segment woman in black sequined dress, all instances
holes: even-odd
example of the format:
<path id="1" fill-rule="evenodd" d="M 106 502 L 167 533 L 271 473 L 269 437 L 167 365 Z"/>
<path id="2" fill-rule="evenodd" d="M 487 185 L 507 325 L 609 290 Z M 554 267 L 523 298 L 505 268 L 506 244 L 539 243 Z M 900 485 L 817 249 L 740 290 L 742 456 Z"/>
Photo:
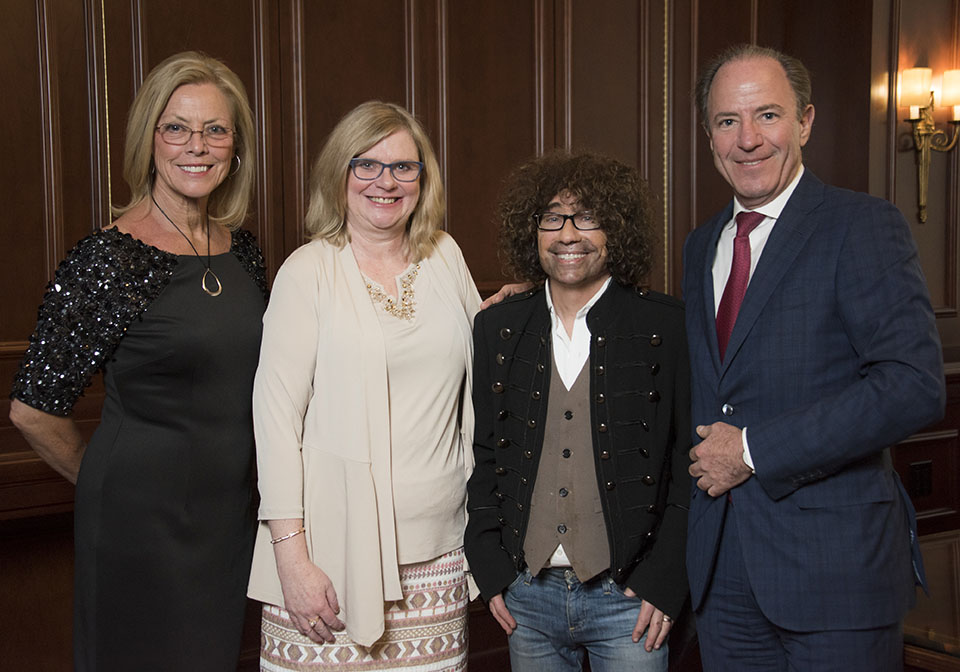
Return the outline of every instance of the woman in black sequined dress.
<path id="1" fill-rule="evenodd" d="M 219 61 L 189 51 L 169 58 L 149 74 L 135 99 L 128 119 L 124 174 L 134 196 L 112 224 L 80 241 L 60 266 L 40 308 L 40 319 L 13 387 L 10 417 L 32 446 L 55 469 L 76 485 L 75 530 L 74 663 L 77 670 L 234 670 L 237 664 L 254 531 L 251 390 L 257 360 L 266 289 L 261 253 L 251 235 L 238 228 L 247 214 L 254 175 L 253 122 L 245 92 L 237 76 Z M 86 447 L 71 415 L 72 407 L 96 370 L 104 370 L 105 397 L 100 425 Z"/>

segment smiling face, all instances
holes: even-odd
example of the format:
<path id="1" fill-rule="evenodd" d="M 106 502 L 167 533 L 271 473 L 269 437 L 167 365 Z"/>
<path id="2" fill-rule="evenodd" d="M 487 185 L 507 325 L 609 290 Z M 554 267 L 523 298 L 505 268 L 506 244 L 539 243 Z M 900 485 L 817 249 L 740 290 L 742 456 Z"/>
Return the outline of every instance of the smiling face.
<path id="1" fill-rule="evenodd" d="M 709 92 L 707 127 L 716 168 L 732 187 L 740 203 L 748 209 L 754 209 L 772 201 L 785 189 L 796 175 L 802 160 L 801 149 L 809 139 L 815 110 L 811 104 L 804 110 L 801 118 L 797 119 L 797 100 L 782 66 L 771 57 L 751 57 L 728 62 L 717 71 Z"/>
<path id="2" fill-rule="evenodd" d="M 567 219 L 562 229 L 555 231 L 538 231 L 538 252 L 541 265 L 550 280 L 552 292 L 574 291 L 586 294 L 588 298 L 596 293 L 610 274 L 607 265 L 606 235 L 602 229 L 583 231 L 576 229 L 572 221 Z M 563 214 L 574 214 L 580 210 L 580 203 L 567 191 L 554 196 L 545 211 Z"/>
<path id="3" fill-rule="evenodd" d="M 209 147 L 199 132 L 193 134 L 185 145 L 169 144 L 162 139 L 159 131 L 155 131 L 153 158 L 156 171 L 154 194 L 161 201 L 163 196 L 175 200 L 200 200 L 209 196 L 223 181 L 229 172 L 234 153 L 233 143 L 222 147 Z M 233 120 L 227 99 L 213 83 L 183 85 L 174 90 L 156 125 L 176 123 L 199 131 L 211 125 L 220 125 L 233 129 Z"/>
<path id="4" fill-rule="evenodd" d="M 362 180 L 356 177 L 352 170 L 348 170 L 346 223 L 349 232 L 364 235 L 403 231 L 410 216 L 416 207 L 420 192 L 420 178 L 412 182 L 401 182 L 396 180 L 389 169 L 385 168 L 375 180 Z M 419 161 L 419 151 L 409 132 L 401 130 L 390 135 L 369 149 L 359 154 L 358 158 L 372 159 L 387 164 L 402 161 Z"/>

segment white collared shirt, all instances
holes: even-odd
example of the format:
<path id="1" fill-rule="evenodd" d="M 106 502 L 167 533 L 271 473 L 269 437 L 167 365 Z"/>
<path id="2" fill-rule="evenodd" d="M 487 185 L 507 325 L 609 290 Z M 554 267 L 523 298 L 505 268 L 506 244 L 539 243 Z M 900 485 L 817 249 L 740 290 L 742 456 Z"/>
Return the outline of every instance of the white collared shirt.
<path id="1" fill-rule="evenodd" d="M 749 278 L 752 278 L 762 252 L 771 233 L 787 202 L 792 195 L 804 172 L 804 168 L 801 164 L 795 177 L 790 183 L 775 199 L 764 205 L 754 209 L 767 217 L 749 234 L 751 253 Z M 718 241 L 712 271 L 714 285 L 715 315 L 718 311 L 724 288 L 731 272 L 734 241 L 736 234 L 736 215 L 747 209 L 734 197 L 733 216 L 723 228 Z M 743 446 L 743 460 L 754 473 L 755 469 L 747 438 L 747 428 L 744 427 L 741 434 Z"/>
<path id="2" fill-rule="evenodd" d="M 551 325 L 553 357 L 562 381 L 567 390 L 572 387 L 589 356 L 591 335 L 586 322 L 587 314 L 607 288 L 612 278 L 608 277 L 600 289 L 584 305 L 576 314 L 572 336 L 568 336 L 565 327 L 555 310 L 551 295 L 549 278 L 546 282 L 545 291 L 547 305 L 551 316 Z"/>
<path id="3" fill-rule="evenodd" d="M 584 305 L 577 313 L 575 318 L 572 337 L 568 336 L 561 320 L 555 310 L 551 295 L 549 278 L 546 282 L 545 291 L 547 305 L 551 316 L 551 325 L 553 357 L 562 382 L 567 390 L 571 388 L 589 357 L 591 335 L 586 320 L 587 314 L 606 290 L 612 278 L 608 277 L 600 289 Z M 547 563 L 551 567 L 570 567 L 571 563 L 563 548 L 559 543 Z"/>

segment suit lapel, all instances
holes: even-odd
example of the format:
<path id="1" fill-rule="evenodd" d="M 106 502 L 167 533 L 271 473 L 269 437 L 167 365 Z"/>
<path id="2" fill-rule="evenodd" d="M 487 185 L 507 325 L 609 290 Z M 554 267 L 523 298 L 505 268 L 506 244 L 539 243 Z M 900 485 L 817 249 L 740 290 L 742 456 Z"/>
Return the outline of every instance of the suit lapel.
<path id="1" fill-rule="evenodd" d="M 718 241 L 724 226 L 732 217 L 733 206 L 732 202 L 709 224 L 712 226 L 704 253 L 703 274 L 702 282 L 703 292 L 703 314 L 704 336 L 709 348 L 712 360 L 717 371 L 721 371 L 721 365 L 716 328 L 716 300 L 713 273 L 713 268 Z M 718 290 L 722 293 L 722 287 Z"/>
<path id="2" fill-rule="evenodd" d="M 721 376 L 726 372 L 770 297 L 810 237 L 815 227 L 806 216 L 823 201 L 823 184 L 807 169 L 776 222 L 748 286 L 728 344 L 724 361 L 721 367 Z"/>

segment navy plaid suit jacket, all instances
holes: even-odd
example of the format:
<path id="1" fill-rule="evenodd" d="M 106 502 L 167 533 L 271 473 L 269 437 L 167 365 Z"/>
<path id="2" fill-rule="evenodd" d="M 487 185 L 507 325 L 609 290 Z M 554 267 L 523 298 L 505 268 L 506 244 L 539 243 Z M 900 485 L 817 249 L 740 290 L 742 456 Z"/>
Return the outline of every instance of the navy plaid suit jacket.
<path id="1" fill-rule="evenodd" d="M 909 532 L 914 514 L 890 462 L 888 447 L 943 417 L 945 393 L 941 347 L 915 244 L 903 215 L 890 202 L 825 185 L 807 170 L 775 225 L 750 282 L 723 361 L 719 359 L 715 328 L 712 265 L 721 228 L 732 218 L 732 204 L 689 236 L 684 247 L 684 295 L 692 374 L 692 428 L 721 421 L 745 428 L 757 474 L 731 491 L 743 554 L 755 596 L 766 617 L 780 627 L 800 631 L 881 627 L 898 621 L 916 598 Z M 693 607 L 698 609 L 709 586 L 728 499 L 711 497 L 694 486 L 689 517 L 687 560 Z M 732 416 L 720 411 L 726 403 L 733 408 Z"/>

